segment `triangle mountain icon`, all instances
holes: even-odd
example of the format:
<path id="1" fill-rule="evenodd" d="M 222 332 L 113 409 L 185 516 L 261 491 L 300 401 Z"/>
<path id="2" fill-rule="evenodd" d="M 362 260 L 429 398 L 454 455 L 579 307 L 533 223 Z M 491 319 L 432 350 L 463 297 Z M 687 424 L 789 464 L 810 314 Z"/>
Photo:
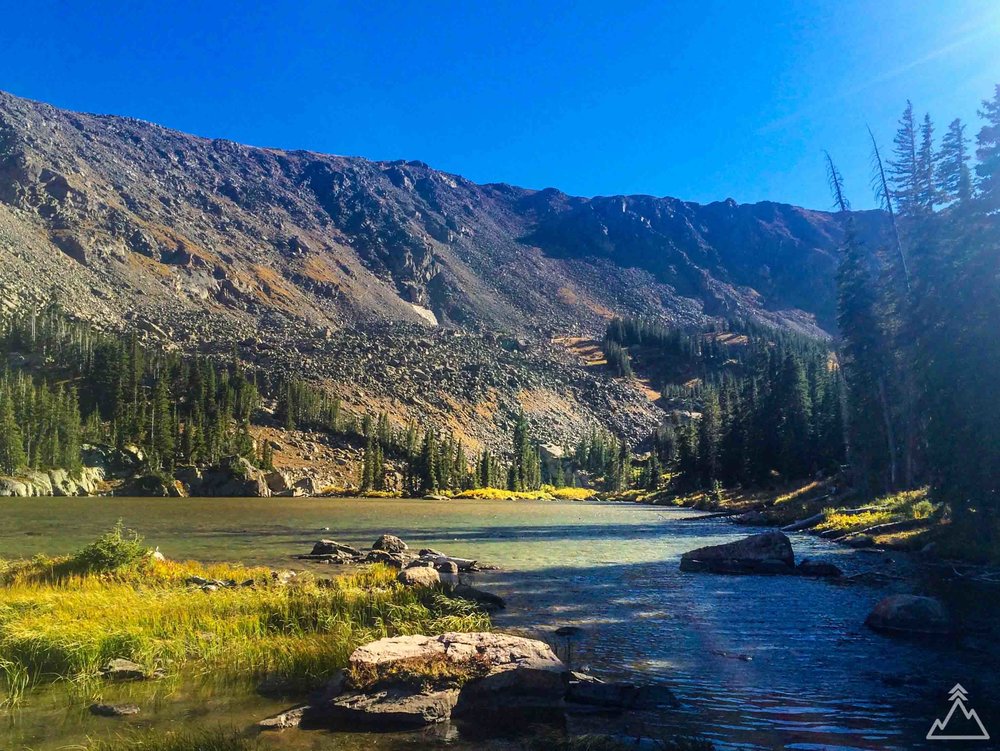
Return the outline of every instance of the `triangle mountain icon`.
<path id="1" fill-rule="evenodd" d="M 959 683 L 948 693 L 952 705 L 944 719 L 936 719 L 926 737 L 931 740 L 989 740 L 990 737 L 976 711 L 966 707 L 965 702 L 968 697 L 967 692 Z"/>

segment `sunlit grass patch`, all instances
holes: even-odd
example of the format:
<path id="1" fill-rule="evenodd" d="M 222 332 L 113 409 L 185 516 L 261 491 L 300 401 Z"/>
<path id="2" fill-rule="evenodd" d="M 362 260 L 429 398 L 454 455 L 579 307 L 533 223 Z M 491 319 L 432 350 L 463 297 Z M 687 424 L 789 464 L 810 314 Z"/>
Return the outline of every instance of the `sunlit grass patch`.
<path id="1" fill-rule="evenodd" d="M 501 500 L 512 498 L 526 500 L 537 499 L 541 499 L 545 500 L 552 499 L 553 496 L 543 491 L 514 491 L 498 488 L 476 488 L 463 491 L 453 497 L 463 499 L 496 500 Z"/>
<path id="2" fill-rule="evenodd" d="M 555 498 L 562 500 L 586 500 L 591 498 L 596 495 L 597 491 L 589 488 L 566 487 L 554 488 L 548 492 Z"/>
<path id="3" fill-rule="evenodd" d="M 871 504 L 872 508 L 859 513 L 847 513 L 847 509 L 827 509 L 827 518 L 815 528 L 820 532 L 827 531 L 849 534 L 863 531 L 882 524 L 912 520 L 923 520 L 931 518 L 939 507 L 930 501 L 928 488 L 900 492 L 879 498 Z"/>
<path id="4" fill-rule="evenodd" d="M 377 565 L 332 580 L 300 575 L 285 584 L 264 568 L 162 561 L 145 554 L 112 571 L 72 573 L 72 557 L 0 564 L 0 701 L 15 702 L 36 682 L 63 678 L 77 681 L 96 678 L 104 665 L 113 658 L 124 658 L 140 664 L 146 672 L 210 673 L 221 680 L 271 676 L 303 689 L 318 684 L 346 663 L 351 652 L 361 644 L 386 636 L 490 629 L 488 617 L 479 610 L 430 590 L 408 589 L 396 582 L 394 570 Z M 208 592 L 189 582 L 195 576 L 229 585 Z"/>

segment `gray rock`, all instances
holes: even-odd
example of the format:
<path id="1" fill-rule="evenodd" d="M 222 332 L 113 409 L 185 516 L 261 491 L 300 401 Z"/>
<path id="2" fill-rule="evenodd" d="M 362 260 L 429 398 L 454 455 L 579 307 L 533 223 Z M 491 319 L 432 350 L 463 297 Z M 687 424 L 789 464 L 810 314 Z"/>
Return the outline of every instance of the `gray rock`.
<path id="1" fill-rule="evenodd" d="M 327 705 L 326 713 L 332 724 L 358 724 L 375 726 L 381 729 L 415 727 L 438 723 L 448 720 L 458 700 L 459 688 L 415 692 L 406 687 L 394 687 L 365 693 L 352 692 L 336 698 Z"/>
<path id="2" fill-rule="evenodd" d="M 350 657 L 350 672 L 375 677 L 372 685 L 359 689 L 338 675 L 305 717 L 312 722 L 347 725 L 363 724 L 381 727 L 411 727 L 435 724 L 448 720 L 454 712 L 466 711 L 472 714 L 489 706 L 490 711 L 527 697 L 550 706 L 562 705 L 565 667 L 545 643 L 524 638 L 494 633 L 447 633 L 436 637 L 417 635 L 385 638 L 359 648 Z M 393 668 L 397 663 L 412 668 L 424 662 L 429 666 L 441 661 L 452 663 L 460 674 L 465 667 L 470 671 L 465 683 L 453 677 L 430 684 L 421 680 L 401 682 Z M 434 570 L 417 568 L 409 571 Z"/>
<path id="3" fill-rule="evenodd" d="M 114 658 L 109 661 L 101 671 L 101 676 L 109 680 L 120 681 L 133 681 L 144 680 L 148 677 L 145 669 L 140 665 L 132 661 L 122 658 Z"/>
<path id="4" fill-rule="evenodd" d="M 610 710 L 651 709 L 662 707 L 676 707 L 680 703 L 667 687 L 655 684 L 639 685 L 623 682 L 605 682 L 593 676 L 584 673 L 572 672 L 567 675 L 566 686 L 566 698 L 569 703 Z"/>
<path id="5" fill-rule="evenodd" d="M 140 713 L 140 708 L 134 704 L 114 704 L 94 703 L 89 708 L 90 712 L 95 715 L 105 717 L 121 717 L 134 715 Z"/>
<path id="6" fill-rule="evenodd" d="M 869 548 L 874 546 L 875 544 L 874 538 L 869 535 L 861 534 L 856 534 L 843 539 L 843 543 L 849 547 L 854 548 Z"/>
<path id="7" fill-rule="evenodd" d="M 363 555 L 361 551 L 353 547 L 331 540 L 324 539 L 315 543 L 310 555 L 338 555 L 342 554 L 352 558 L 361 558 Z"/>
<path id="8" fill-rule="evenodd" d="M 402 568 L 405 562 L 401 555 L 391 553 L 381 550 L 373 550 L 369 552 L 362 561 L 366 563 L 379 563 L 396 568 Z"/>
<path id="9" fill-rule="evenodd" d="M 304 715 L 308 709 L 307 705 L 290 709 L 269 718 L 267 718 L 257 723 L 259 729 L 272 731 L 298 727 L 301 723 Z"/>
<path id="10" fill-rule="evenodd" d="M 822 578 L 836 578 L 842 576 L 843 572 L 840 568 L 833 564 L 826 562 L 805 559 L 798 564 L 794 570 L 797 575 Z"/>
<path id="11" fill-rule="evenodd" d="M 383 534 L 372 544 L 372 551 L 383 551 L 395 554 L 400 554 L 405 553 L 408 549 L 408 545 L 398 537 L 390 534 Z"/>
<path id="12" fill-rule="evenodd" d="M 441 578 L 437 570 L 431 567 L 415 567 L 402 569 L 397 576 L 397 581 L 407 586 L 416 587 L 434 587 L 441 584 Z"/>
<path id="13" fill-rule="evenodd" d="M 948 634 L 954 630 L 954 625 L 942 603 L 934 598 L 913 595 L 899 594 L 886 597 L 877 604 L 866 619 L 865 624 L 873 630 L 894 633 L 927 634 Z"/>
<path id="14" fill-rule="evenodd" d="M 729 543 L 713 546 L 708 546 L 684 553 L 681 558 L 680 570 L 690 572 L 707 571 L 715 573 L 758 574 L 794 574 L 794 554 L 788 537 L 780 531 L 769 531 Z"/>

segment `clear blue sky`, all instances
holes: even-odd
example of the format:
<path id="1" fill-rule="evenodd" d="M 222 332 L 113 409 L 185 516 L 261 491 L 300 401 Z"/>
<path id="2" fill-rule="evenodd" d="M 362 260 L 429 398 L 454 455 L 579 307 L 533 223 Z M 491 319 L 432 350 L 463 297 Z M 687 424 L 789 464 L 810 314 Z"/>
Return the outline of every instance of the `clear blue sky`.
<path id="1" fill-rule="evenodd" d="M 75 110 L 130 115 L 193 133 L 254 144 L 387 159 L 419 159 L 482 183 L 502 181 L 534 188 L 553 186 L 580 196 L 646 192 L 705 202 L 732 197 L 741 202 L 772 199 L 826 209 L 829 205 L 821 151 L 828 148 L 842 167 L 855 206 L 869 206 L 867 123 L 888 149 L 896 119 L 908 96 L 936 119 L 939 134 L 955 115 L 974 122 L 976 106 L 1000 79 L 1000 3 L 995 0 L 796 0 L 749 2 L 608 2 L 604 0 L 529 2 L 339 2 L 331 0 L 262 3 L 161 1 L 112 3 L 26 0 L 5 3 L 0 26 L 0 89 Z"/>

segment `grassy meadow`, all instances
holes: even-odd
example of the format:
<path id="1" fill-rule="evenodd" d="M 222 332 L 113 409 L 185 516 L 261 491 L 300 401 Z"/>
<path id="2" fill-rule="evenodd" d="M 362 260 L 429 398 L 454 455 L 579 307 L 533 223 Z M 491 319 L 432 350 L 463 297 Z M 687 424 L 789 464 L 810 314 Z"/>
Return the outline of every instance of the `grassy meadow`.
<path id="1" fill-rule="evenodd" d="M 23 701 L 32 687 L 44 682 L 65 680 L 77 683 L 100 680 L 101 669 L 114 657 L 137 662 L 147 673 L 188 676 L 211 673 L 215 679 L 268 679 L 294 690 L 312 688 L 347 663 L 348 656 L 360 644 L 389 635 L 489 629 L 489 618 L 475 606 L 431 590 L 406 589 L 395 581 L 395 570 L 375 565 L 335 578 L 278 575 L 267 569 L 160 560 L 142 545 L 140 538 L 118 527 L 73 556 L 0 563 L 0 702 L 10 705 Z M 231 584 L 206 592 L 195 578 Z"/>

